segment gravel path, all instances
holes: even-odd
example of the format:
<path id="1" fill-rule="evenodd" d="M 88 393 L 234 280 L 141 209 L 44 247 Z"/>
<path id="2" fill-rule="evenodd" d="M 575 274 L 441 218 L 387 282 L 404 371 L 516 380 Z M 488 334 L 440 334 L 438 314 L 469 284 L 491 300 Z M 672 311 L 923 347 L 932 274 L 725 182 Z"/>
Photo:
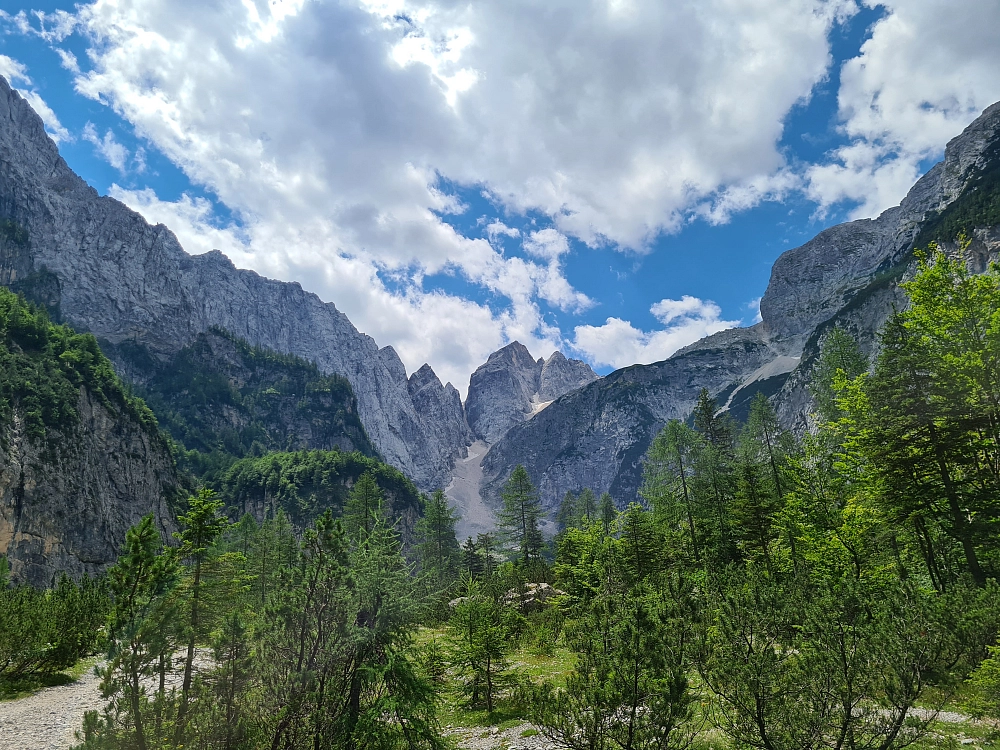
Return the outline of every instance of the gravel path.
<path id="1" fill-rule="evenodd" d="M 79 680 L 65 685 L 43 689 L 37 693 L 19 700 L 0 702 L 0 750 L 66 750 L 75 744 L 74 732 L 82 727 L 84 713 L 88 710 L 100 710 L 103 706 L 99 691 L 99 679 L 90 668 Z"/>

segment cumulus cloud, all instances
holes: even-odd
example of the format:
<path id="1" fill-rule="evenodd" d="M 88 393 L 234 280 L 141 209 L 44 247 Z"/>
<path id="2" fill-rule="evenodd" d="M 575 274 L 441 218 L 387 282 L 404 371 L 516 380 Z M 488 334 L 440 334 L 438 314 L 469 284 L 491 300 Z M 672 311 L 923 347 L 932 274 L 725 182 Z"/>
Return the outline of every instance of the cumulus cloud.
<path id="1" fill-rule="evenodd" d="M 957 134 L 985 108 L 1000 98 L 1000 50 L 994 30 L 1000 26 L 1000 4 L 967 0 L 942 3 L 935 0 L 888 0 L 879 3 L 887 14 L 875 24 L 859 55 L 843 64 L 838 99 L 842 127 L 850 142 L 833 152 L 830 162 L 816 165 L 807 170 L 807 194 L 824 208 L 843 201 L 858 202 L 854 217 L 873 216 L 898 203 L 920 174 L 922 161 L 940 157 L 945 143 Z"/>
<path id="2" fill-rule="evenodd" d="M 694 217 L 719 224 L 738 212 L 802 189 L 823 208 L 842 201 L 862 202 L 862 214 L 896 201 L 915 176 L 920 161 L 996 97 L 997 45 L 988 38 L 994 25 L 970 0 L 890 2 L 859 58 L 844 65 L 839 102 L 848 145 L 804 173 L 778 149 L 786 116 L 830 71 L 829 31 L 858 10 L 854 0 L 676 0 L 553 0 L 543 3 L 520 0 L 349 0 L 327 3 L 250 0 L 94 0 L 71 13 L 5 16 L 16 27 L 57 45 L 75 30 L 90 41 L 86 58 L 61 52 L 79 92 L 110 107 L 239 218 L 239 226 L 219 226 L 208 202 L 186 197 L 170 205 L 145 192 L 118 194 L 147 216 L 167 222 L 193 252 L 219 246 L 239 264 L 279 278 L 294 278 L 344 310 L 360 329 L 395 347 L 411 371 L 427 360 L 458 387 L 492 349 L 514 338 L 541 348 L 565 344 L 559 331 L 546 324 L 542 305 L 577 314 L 594 304 L 567 279 L 565 265 L 576 241 L 644 253 L 656 237 Z M 575 329 L 573 342 L 598 365 L 657 360 L 696 337 L 732 324 L 712 305 L 681 309 L 658 302 L 663 330 L 645 332 L 620 319 Z M 497 219 L 480 226 L 485 238 L 465 236 L 445 220 L 468 209 L 444 185 L 481 189 L 505 216 L 539 217 L 539 224 L 523 231 Z M 423 289 L 423 278 L 444 271 L 492 293 L 490 306 Z"/>
<path id="3" fill-rule="evenodd" d="M 739 325 L 739 321 L 722 320 L 722 310 L 715 303 L 685 295 L 680 300 L 664 299 L 651 306 L 650 311 L 664 327 L 653 331 L 643 331 L 636 328 L 629 322 L 612 316 L 601 326 L 576 326 L 572 347 L 597 365 L 619 368 L 636 363 L 647 364 L 665 359 L 679 349 L 710 334 Z"/>
<path id="4" fill-rule="evenodd" d="M 529 3 L 494 0 L 468 4 L 439 0 L 362 0 L 334 3 L 167 0 L 98 0 L 79 7 L 76 16 L 44 15 L 37 32 L 58 43 L 72 25 L 90 39 L 89 66 L 76 79 L 79 92 L 111 105 L 157 147 L 252 227 L 237 257 L 250 267 L 286 278 L 297 269 L 313 269 L 302 281 L 343 309 L 360 328 L 397 349 L 411 370 L 428 357 L 436 369 L 476 367 L 477 344 L 452 344 L 441 360 L 418 354 L 444 303 L 437 294 L 422 303 L 420 278 L 443 271 L 456 273 L 509 302 L 467 317 L 466 342 L 502 342 L 512 336 L 558 344 L 559 335 L 544 326 L 539 303 L 578 313 L 593 304 L 566 279 L 563 262 L 574 239 L 643 251 L 659 232 L 676 228 L 688 211 L 709 200 L 715 221 L 781 190 L 783 159 L 776 147 L 785 113 L 825 76 L 829 60 L 827 35 L 833 23 L 855 9 L 849 0 L 801 0 L 779 4 L 748 0 L 689 0 L 667 4 L 654 0 Z M 477 185 L 510 213 L 535 211 L 553 223 L 522 238 L 523 259 L 496 248 L 499 236 L 518 238 L 505 224 L 488 228 L 486 241 L 463 236 L 441 219 L 463 208 L 438 185 L 440 176 L 460 185 Z M 366 294 L 334 282 L 345 264 L 357 269 L 375 289 Z M 389 305 L 378 273 L 409 280 Z M 165 212 L 207 223 L 198 206 L 182 201 Z M 181 230 L 199 250 L 217 230 L 208 222 L 202 230 Z M 153 217 L 153 202 L 134 203 Z M 410 318 L 390 322 L 389 312 Z"/>

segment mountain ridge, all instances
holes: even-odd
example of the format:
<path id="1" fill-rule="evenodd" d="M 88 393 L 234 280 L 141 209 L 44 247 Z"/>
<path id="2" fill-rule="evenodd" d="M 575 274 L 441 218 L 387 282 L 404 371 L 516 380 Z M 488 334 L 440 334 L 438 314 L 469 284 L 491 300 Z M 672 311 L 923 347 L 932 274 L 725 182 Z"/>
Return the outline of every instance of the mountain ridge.
<path id="1" fill-rule="evenodd" d="M 253 344 L 315 362 L 323 372 L 344 375 L 351 383 L 358 400 L 358 410 L 369 437 L 386 460 L 412 477 L 423 490 L 446 485 L 452 462 L 466 450 L 464 416 L 459 403 L 441 387 L 433 426 L 413 403 L 404 366 L 392 347 L 379 347 L 371 337 L 359 332 L 333 303 L 325 303 L 296 283 L 269 280 L 251 271 L 238 269 L 218 250 L 194 257 L 185 252 L 171 231 L 162 225 L 151 226 L 138 214 L 112 198 L 101 197 L 69 168 L 28 103 L 0 76 L 0 216 L 24 229 L 26 239 L 20 243 L 6 242 L 0 254 L 0 281 L 13 288 L 36 293 L 31 296 L 58 310 L 58 317 L 113 344 L 132 341 L 143 344 L 156 356 L 166 360 L 200 333 L 216 325 Z"/>
<path id="2" fill-rule="evenodd" d="M 785 252 L 775 261 L 768 287 L 761 301 L 762 321 L 752 327 L 725 330 L 689 345 L 662 362 L 626 367 L 553 402 L 542 414 L 513 428 L 491 448 L 483 461 L 483 494 L 495 502 L 501 485 L 515 465 L 523 463 L 538 486 L 546 510 L 554 511 L 565 492 L 588 487 L 597 492 L 610 491 L 621 506 L 637 498 L 643 456 L 656 432 L 670 419 L 685 418 L 703 386 L 714 395 L 730 396 L 757 370 L 782 358 L 799 358 L 793 370 L 773 375 L 740 392 L 746 400 L 759 389 L 772 398 L 784 425 L 800 432 L 809 427 L 808 378 L 822 338 L 831 325 L 841 325 L 858 338 L 866 352 L 875 349 L 876 333 L 893 310 L 906 303 L 899 284 L 914 268 L 913 250 L 915 241 L 954 240 L 929 234 L 930 228 L 958 199 L 976 189 L 980 175 L 1000 165 L 1000 106 L 997 102 L 945 146 L 945 158 L 918 180 L 899 205 L 875 217 L 829 227 L 804 245 Z M 1000 250 L 1000 234 L 992 228 L 972 226 L 970 251 L 983 259 L 995 258 Z M 558 449 L 546 446 L 556 440 Z"/>

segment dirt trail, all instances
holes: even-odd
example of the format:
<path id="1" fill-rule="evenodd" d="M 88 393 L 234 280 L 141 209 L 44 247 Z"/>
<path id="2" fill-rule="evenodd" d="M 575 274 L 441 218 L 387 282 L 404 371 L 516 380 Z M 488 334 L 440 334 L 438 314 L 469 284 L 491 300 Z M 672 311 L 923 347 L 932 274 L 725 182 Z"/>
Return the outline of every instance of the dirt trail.
<path id="1" fill-rule="evenodd" d="M 0 750 L 66 750 L 76 743 L 74 732 L 81 729 L 84 715 L 87 710 L 99 710 L 104 707 L 99 690 L 99 680 L 91 667 L 75 682 L 60 686 L 43 689 L 37 693 L 19 700 L 0 702 Z"/>
<path id="2" fill-rule="evenodd" d="M 477 534 L 493 531 L 497 525 L 491 509 L 484 503 L 479 491 L 483 473 L 481 463 L 490 446 L 481 440 L 468 447 L 468 458 L 456 460 L 452 481 L 445 490 L 446 495 L 460 515 L 456 530 L 457 539 L 462 543 L 470 536 L 475 538 Z"/>

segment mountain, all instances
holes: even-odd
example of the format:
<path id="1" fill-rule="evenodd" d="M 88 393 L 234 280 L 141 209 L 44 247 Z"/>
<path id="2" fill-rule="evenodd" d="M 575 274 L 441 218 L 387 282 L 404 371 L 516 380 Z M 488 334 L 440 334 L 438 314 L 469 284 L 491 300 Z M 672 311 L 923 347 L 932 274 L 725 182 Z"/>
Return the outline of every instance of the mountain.
<path id="1" fill-rule="evenodd" d="M 128 341 L 117 345 L 102 341 L 102 351 L 112 357 L 174 441 L 183 449 L 178 456 L 182 467 L 209 482 L 235 460 L 276 451 L 330 450 L 374 456 L 376 452 L 359 419 L 356 399 L 348 381 L 339 375 L 322 375 L 316 366 L 292 355 L 283 355 L 251 345 L 219 328 L 199 333 L 192 342 L 163 363 L 142 346 Z"/>
<path id="2" fill-rule="evenodd" d="M 475 437 L 491 444 L 497 442 L 511 427 L 524 421 L 560 396 L 599 378 L 585 362 L 568 359 L 557 350 L 547 360 L 540 358 L 536 361 L 520 342 L 515 341 L 490 355 L 487 361 L 471 375 L 469 390 L 465 406 L 468 423 Z"/>
<path id="3" fill-rule="evenodd" d="M 40 586 L 49 585 L 57 573 L 94 574 L 115 561 L 127 529 L 149 513 L 153 515 L 164 538 L 174 529 L 172 506 L 183 497 L 170 449 L 147 406 L 127 393 L 93 338 L 50 323 L 42 312 L 34 310 L 8 291 L 0 288 L 0 553 L 10 562 L 12 579 Z"/>
<path id="4" fill-rule="evenodd" d="M 935 241 L 950 244 L 963 229 L 972 240 L 970 264 L 983 267 L 1000 252 L 1000 104 L 995 104 L 947 145 L 945 157 L 916 183 L 898 207 L 887 210 L 877 218 L 854 221 L 829 228 L 802 246 L 786 252 L 776 261 L 761 306 L 762 322 L 752 327 L 723 331 L 687 347 L 661 363 L 624 368 L 557 399 L 536 417 L 512 427 L 488 452 L 482 462 L 484 496 L 494 499 L 515 465 L 523 464 L 539 487 L 545 508 L 553 511 L 566 491 L 589 487 L 598 492 L 610 491 L 620 506 L 633 501 L 641 481 L 642 458 L 657 431 L 669 420 L 687 416 L 703 386 L 724 406 L 739 414 L 757 391 L 771 397 L 785 426 L 801 432 L 808 427 L 811 401 L 807 388 L 810 372 L 825 334 L 835 325 L 847 329 L 869 353 L 876 347 L 877 332 L 892 312 L 906 303 L 899 285 L 915 268 L 914 249 Z"/>
<path id="5" fill-rule="evenodd" d="M 445 484 L 454 460 L 466 451 L 468 430 L 457 394 L 426 374 L 413 384 L 396 352 L 359 332 L 341 311 L 293 283 L 274 281 L 237 268 L 217 250 L 196 257 L 186 253 L 166 226 L 154 226 L 116 200 L 101 196 L 70 170 L 29 105 L 0 77 L 0 277 L 0 282 L 47 306 L 53 316 L 114 345 L 133 344 L 144 347 L 153 358 L 166 362 L 212 327 L 222 329 L 252 345 L 313 361 L 323 374 L 339 374 L 349 381 L 355 393 L 360 420 L 379 454 L 428 490 Z M 423 410 L 419 404 L 434 403 L 434 409 Z"/>

